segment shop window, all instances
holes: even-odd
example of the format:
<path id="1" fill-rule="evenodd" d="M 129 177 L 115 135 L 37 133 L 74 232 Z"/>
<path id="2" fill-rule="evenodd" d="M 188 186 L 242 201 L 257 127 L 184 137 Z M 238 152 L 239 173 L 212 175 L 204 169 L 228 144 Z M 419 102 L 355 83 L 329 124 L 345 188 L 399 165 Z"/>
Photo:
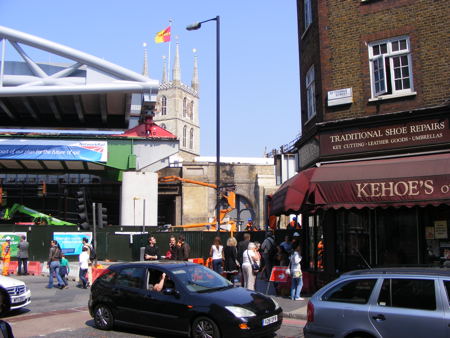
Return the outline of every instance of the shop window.
<path id="1" fill-rule="evenodd" d="M 378 305 L 382 306 L 427 310 L 436 310 L 436 300 L 434 280 L 413 279 L 404 279 L 384 279 L 378 300 Z"/>
<path id="2" fill-rule="evenodd" d="M 400 37 L 396 38 L 374 42 L 369 44 L 369 57 L 370 71 L 372 99 L 377 98 L 387 98 L 397 96 L 409 95 L 413 93 L 412 63 L 410 42 L 408 37 Z"/>
<path id="3" fill-rule="evenodd" d="M 371 294 L 377 280 L 378 279 L 373 278 L 369 279 L 362 279 L 343 282 L 334 287 L 323 295 L 322 300 L 324 301 L 337 302 L 359 304 L 366 304 L 369 300 Z"/>
<path id="4" fill-rule="evenodd" d="M 418 249 L 418 229 L 416 209 L 398 208 L 400 209 L 385 209 L 377 213 L 377 258 L 378 265 L 385 266 L 393 266 L 419 264 Z"/>
<path id="5" fill-rule="evenodd" d="M 325 253 L 325 249 L 323 237 L 323 231 L 322 222 L 320 222 L 320 215 L 308 216 L 308 231 L 309 243 L 310 243 L 308 255 L 309 257 L 309 268 L 313 270 L 323 271 L 325 263 L 324 259 Z M 301 225 L 305 226 L 304 224 Z"/>
<path id="6" fill-rule="evenodd" d="M 363 269 L 370 268 L 372 264 L 372 261 L 370 249 L 370 235 L 369 210 L 359 210 L 357 211 L 341 210 L 336 212 L 336 267 L 340 272 L 358 269 Z"/>

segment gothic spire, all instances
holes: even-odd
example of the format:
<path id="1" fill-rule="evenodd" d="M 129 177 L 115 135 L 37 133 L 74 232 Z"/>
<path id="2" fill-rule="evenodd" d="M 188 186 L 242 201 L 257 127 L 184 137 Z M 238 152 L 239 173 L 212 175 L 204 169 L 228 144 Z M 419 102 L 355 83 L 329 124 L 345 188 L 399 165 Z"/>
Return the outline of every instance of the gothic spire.
<path id="1" fill-rule="evenodd" d="M 195 54 L 196 50 L 195 49 L 193 50 L 194 54 L 194 68 L 192 77 L 191 86 L 195 91 L 198 91 L 199 89 L 198 69 L 197 55 Z"/>
<path id="2" fill-rule="evenodd" d="M 176 46 L 175 56 L 173 69 L 172 76 L 172 81 L 176 84 L 180 84 L 181 82 L 181 71 L 180 66 L 179 47 L 179 41 L 178 43 L 177 41 Z"/>
<path id="3" fill-rule="evenodd" d="M 163 64 L 162 79 L 162 83 L 166 83 L 168 81 L 167 74 L 167 63 L 166 58 L 167 57 L 163 56 Z"/>
<path id="4" fill-rule="evenodd" d="M 143 70 L 142 74 L 147 77 L 149 77 L 148 64 L 148 56 L 147 45 L 144 41 L 143 45 L 144 49 L 144 57 Z"/>

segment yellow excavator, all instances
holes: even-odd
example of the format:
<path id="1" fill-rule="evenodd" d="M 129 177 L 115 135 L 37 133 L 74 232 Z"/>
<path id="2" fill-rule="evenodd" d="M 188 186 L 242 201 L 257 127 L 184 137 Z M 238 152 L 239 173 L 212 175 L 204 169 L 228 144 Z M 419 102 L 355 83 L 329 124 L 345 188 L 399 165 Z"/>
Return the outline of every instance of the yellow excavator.
<path id="1" fill-rule="evenodd" d="M 230 231 L 232 234 L 237 231 L 236 222 L 232 220 L 224 221 L 225 216 L 230 212 L 235 209 L 236 205 L 236 196 L 234 191 L 225 191 L 221 192 L 222 198 L 225 198 L 228 204 L 228 208 L 224 209 L 220 209 L 219 222 L 220 220 L 220 231 Z M 178 181 L 181 182 L 195 184 L 212 188 L 217 190 L 217 185 L 189 179 L 183 178 L 176 176 L 167 176 L 159 178 L 159 183 L 165 183 Z M 182 229 L 204 227 L 204 231 L 216 231 L 216 225 L 217 221 L 215 216 L 211 222 L 197 223 L 185 225 L 180 225 L 172 226 L 172 228 L 184 228 Z"/>

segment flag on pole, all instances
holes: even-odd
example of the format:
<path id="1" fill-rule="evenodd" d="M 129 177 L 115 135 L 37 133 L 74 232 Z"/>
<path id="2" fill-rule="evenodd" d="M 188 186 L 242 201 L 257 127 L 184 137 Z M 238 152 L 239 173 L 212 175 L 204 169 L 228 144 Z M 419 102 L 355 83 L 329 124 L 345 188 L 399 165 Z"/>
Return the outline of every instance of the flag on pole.
<path id="1" fill-rule="evenodd" d="M 171 26 L 170 26 L 165 29 L 161 31 L 156 34 L 154 39 L 155 41 L 155 43 L 159 43 L 168 42 L 170 41 L 171 33 Z"/>

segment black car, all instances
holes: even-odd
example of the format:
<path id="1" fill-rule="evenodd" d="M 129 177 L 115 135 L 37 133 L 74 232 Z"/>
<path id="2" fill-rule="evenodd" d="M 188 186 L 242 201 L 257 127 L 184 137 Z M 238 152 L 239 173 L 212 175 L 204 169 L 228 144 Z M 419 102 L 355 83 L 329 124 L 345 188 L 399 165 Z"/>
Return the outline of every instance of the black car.
<path id="1" fill-rule="evenodd" d="M 240 287 L 235 287 L 227 280 L 210 269 L 196 263 L 171 261 L 154 261 L 113 264 L 92 284 L 89 302 L 89 310 L 97 328 L 107 330 L 112 329 L 115 323 L 153 330 L 171 334 L 181 334 L 196 337 L 260 337 L 271 334 L 278 330 L 282 323 L 282 310 L 275 300 L 260 293 Z"/>

